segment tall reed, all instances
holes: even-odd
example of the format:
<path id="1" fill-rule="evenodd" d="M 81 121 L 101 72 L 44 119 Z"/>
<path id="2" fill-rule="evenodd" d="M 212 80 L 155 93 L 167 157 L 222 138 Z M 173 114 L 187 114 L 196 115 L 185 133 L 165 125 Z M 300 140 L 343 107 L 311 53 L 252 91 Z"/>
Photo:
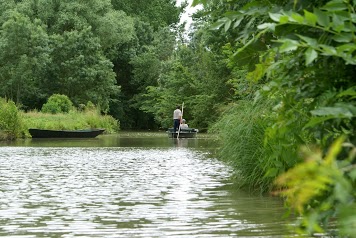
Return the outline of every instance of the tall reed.
<path id="1" fill-rule="evenodd" d="M 237 183 L 241 186 L 243 186 L 264 192 L 270 189 L 270 187 L 273 181 L 273 178 L 265 176 L 268 170 L 268 163 L 270 162 L 271 152 L 264 142 L 264 137 L 265 131 L 271 121 L 265 116 L 271 113 L 271 107 L 270 103 L 266 101 L 255 104 L 251 101 L 239 101 L 235 104 L 231 105 L 219 122 L 212 127 L 212 131 L 218 132 L 219 137 L 222 145 L 217 155 L 222 159 L 229 162 L 234 167 Z"/>

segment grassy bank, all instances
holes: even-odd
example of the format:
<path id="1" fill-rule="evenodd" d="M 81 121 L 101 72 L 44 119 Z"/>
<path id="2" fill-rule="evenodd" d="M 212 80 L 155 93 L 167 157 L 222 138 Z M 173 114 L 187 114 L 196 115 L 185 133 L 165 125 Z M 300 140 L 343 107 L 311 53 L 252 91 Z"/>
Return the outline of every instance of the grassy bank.
<path id="1" fill-rule="evenodd" d="M 105 133 L 114 133 L 119 131 L 120 125 L 118 121 L 109 115 L 102 115 L 99 110 L 94 107 L 81 111 L 79 111 L 74 108 L 67 113 L 54 113 L 56 114 L 33 111 L 31 112 L 23 112 L 18 109 L 14 102 L 5 100 L 0 98 L 0 140 L 12 140 L 25 137 L 30 137 L 28 130 L 30 128 L 46 129 L 65 130 L 63 129 L 69 130 L 95 128 L 101 128 L 105 129 Z"/>
<path id="2" fill-rule="evenodd" d="M 107 115 L 102 115 L 94 109 L 89 111 L 80 112 L 76 111 L 71 111 L 68 113 L 63 113 L 53 114 L 49 113 L 35 112 L 21 113 L 21 117 L 23 118 L 25 128 L 28 130 L 28 128 L 53 129 L 58 130 L 73 130 L 77 129 L 98 128 L 104 128 L 106 131 L 106 133 L 113 133 L 118 132 L 120 126 L 118 121 L 112 117 Z"/>

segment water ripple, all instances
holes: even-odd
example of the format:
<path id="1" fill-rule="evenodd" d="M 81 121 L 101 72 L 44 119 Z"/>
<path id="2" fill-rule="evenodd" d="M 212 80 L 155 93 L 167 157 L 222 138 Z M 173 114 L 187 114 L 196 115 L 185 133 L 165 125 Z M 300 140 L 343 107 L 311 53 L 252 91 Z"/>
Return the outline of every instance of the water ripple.
<path id="1" fill-rule="evenodd" d="M 262 230 L 256 237 L 266 237 L 263 233 L 264 223 L 243 219 L 233 194 L 226 187 L 229 183 L 230 168 L 217 160 L 208 158 L 205 153 L 184 148 L 151 149 L 129 148 L 102 148 L 0 147 L 0 235 L 11 237 L 72 237 L 76 236 L 99 237 L 225 237 L 240 234 L 248 236 L 258 229 Z"/>

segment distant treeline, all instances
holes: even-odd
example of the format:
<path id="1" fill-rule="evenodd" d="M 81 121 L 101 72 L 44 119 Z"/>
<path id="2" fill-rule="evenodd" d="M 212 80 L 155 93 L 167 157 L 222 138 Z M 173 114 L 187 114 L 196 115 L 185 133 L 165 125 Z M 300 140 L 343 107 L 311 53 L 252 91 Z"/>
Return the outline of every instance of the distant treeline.
<path id="1" fill-rule="evenodd" d="M 177 34 L 179 30 L 177 25 L 183 6 L 176 6 L 176 1 L 170 0 L 137 1 L 125 0 L 90 0 L 86 1 L 58 0 L 9 0 L 0 2 L 0 97 L 11 99 L 24 110 L 40 109 L 50 96 L 57 93 L 67 95 L 75 105 L 85 104 L 89 101 L 100 107 L 103 112 L 108 113 L 122 121 L 124 127 L 144 127 L 152 124 L 152 116 L 141 111 L 138 104 L 140 101 L 139 96 L 145 89 L 146 85 L 156 85 L 161 71 L 163 62 L 172 56 Z"/>

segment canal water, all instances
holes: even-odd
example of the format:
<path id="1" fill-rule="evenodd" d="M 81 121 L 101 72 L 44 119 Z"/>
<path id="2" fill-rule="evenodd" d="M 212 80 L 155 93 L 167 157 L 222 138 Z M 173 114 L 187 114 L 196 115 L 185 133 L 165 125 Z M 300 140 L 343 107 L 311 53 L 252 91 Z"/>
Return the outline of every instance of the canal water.
<path id="1" fill-rule="evenodd" d="M 293 221 L 283 218 L 285 211 L 282 201 L 278 198 L 247 193 L 237 189 L 230 177 L 232 171 L 229 166 L 215 158 L 214 153 L 218 146 L 214 138 L 199 136 L 195 139 L 168 139 L 165 134 L 145 133 L 121 133 L 117 135 L 103 135 L 93 139 L 33 139 L 0 144 L 0 236 L 13 237 L 177 237 L 285 237 L 293 235 L 288 227 Z"/>

